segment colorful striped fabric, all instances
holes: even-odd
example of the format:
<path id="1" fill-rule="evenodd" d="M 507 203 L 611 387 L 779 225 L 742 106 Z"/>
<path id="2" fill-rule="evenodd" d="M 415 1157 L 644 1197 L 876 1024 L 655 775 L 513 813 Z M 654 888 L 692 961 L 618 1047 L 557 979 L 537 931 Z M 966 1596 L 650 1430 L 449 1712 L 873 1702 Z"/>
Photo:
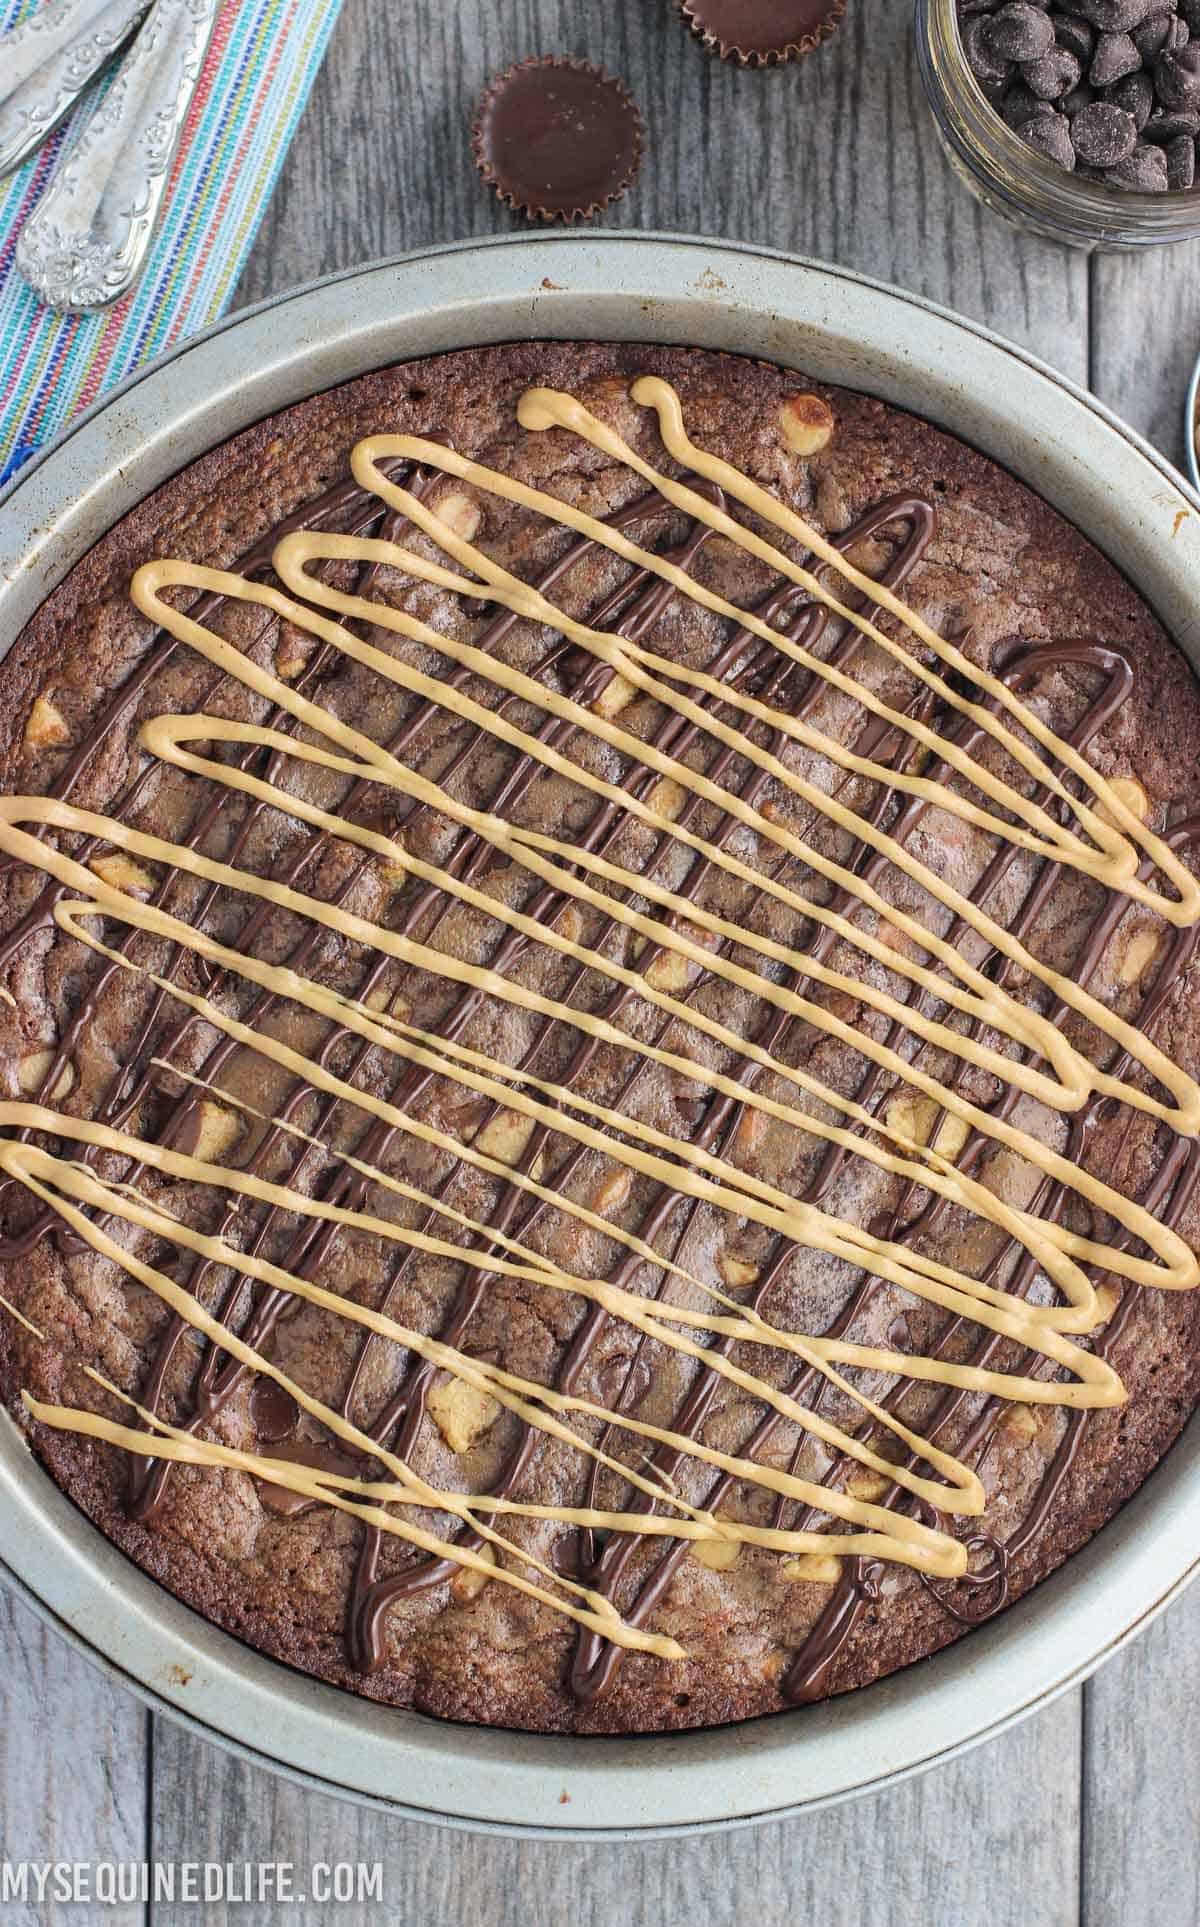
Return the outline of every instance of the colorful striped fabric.
<path id="1" fill-rule="evenodd" d="M 338 14 L 342 0 L 225 0 L 175 161 L 162 219 L 143 276 L 129 294 L 103 313 L 66 318 L 47 309 L 29 289 L 13 264 L 18 231 L 42 191 L 62 143 L 71 137 L 71 123 L 0 187 L 0 483 L 77 412 L 148 359 L 220 316 L 230 299 Z M 17 24 L 46 0 L 0 0 L 0 33 Z M 94 89 L 75 111 L 90 112 L 98 97 Z"/>

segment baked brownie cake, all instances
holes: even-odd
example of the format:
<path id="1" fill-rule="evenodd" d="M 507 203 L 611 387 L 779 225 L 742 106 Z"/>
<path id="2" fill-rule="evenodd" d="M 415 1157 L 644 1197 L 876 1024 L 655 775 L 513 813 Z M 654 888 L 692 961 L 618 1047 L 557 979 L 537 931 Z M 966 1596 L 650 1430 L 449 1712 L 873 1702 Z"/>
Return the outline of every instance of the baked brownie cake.
<path id="1" fill-rule="evenodd" d="M 1020 1596 L 1107 1521 L 1177 1437 L 1200 1387 L 1195 1200 L 1200 1014 L 1188 987 L 1198 919 L 1200 694 L 1187 664 L 1124 578 L 1051 509 L 985 458 L 917 418 L 777 368 L 689 350 L 550 343 L 489 348 L 384 370 L 267 419 L 192 465 L 117 526 L 56 590 L 0 667 L 1 1388 L 33 1451 L 76 1504 L 139 1565 L 207 1617 L 280 1660 L 376 1699 L 446 1717 L 547 1731 L 640 1732 L 737 1720 L 858 1686 L 938 1648 Z"/>

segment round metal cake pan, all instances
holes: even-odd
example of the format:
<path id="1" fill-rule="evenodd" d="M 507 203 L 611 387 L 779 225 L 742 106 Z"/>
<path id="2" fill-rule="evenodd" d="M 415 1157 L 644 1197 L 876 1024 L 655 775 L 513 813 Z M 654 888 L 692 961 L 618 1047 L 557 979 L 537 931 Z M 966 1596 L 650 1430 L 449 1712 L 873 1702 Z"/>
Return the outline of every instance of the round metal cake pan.
<path id="1" fill-rule="evenodd" d="M 180 347 L 89 412 L 0 495 L 0 651 L 50 589 L 110 525 L 170 473 L 249 422 L 310 393 L 397 359 L 499 340 L 556 337 L 680 342 L 768 358 L 882 397 L 939 422 L 1010 468 L 1067 515 L 1122 567 L 1200 668 L 1200 500 L 1165 460 L 1093 400 L 1032 356 L 931 304 L 839 269 L 719 242 L 662 236 L 581 234 L 458 244 L 335 277 L 241 315 Z M 188 1610 L 118 1553 L 50 1482 L 9 1420 L 0 1421 L 0 1547 L 8 1577 L 56 1627 L 143 1696 L 208 1738 L 319 1787 L 441 1823 L 562 1837 L 643 1837 L 782 1816 L 880 1787 L 970 1747 L 1077 1683 L 1166 1604 L 1200 1568 L 1200 1425 L 1194 1421 L 1157 1471 L 1099 1537 L 1021 1603 L 941 1655 L 836 1701 L 719 1730 L 625 1739 L 547 1737 L 451 1725 L 363 1701 L 257 1654 Z"/>

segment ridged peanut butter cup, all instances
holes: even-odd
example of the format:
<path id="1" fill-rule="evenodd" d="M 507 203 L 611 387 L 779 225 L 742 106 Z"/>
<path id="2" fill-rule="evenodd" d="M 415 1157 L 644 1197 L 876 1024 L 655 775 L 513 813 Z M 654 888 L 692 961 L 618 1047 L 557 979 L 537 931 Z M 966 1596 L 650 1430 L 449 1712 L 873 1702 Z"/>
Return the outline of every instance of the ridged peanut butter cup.
<path id="1" fill-rule="evenodd" d="M 676 0 L 680 12 L 693 33 L 702 40 L 707 49 L 726 61 L 748 67 L 763 67 L 796 61 L 811 53 L 835 32 L 844 17 L 846 0 Z"/>
<path id="2" fill-rule="evenodd" d="M 480 98 L 473 127 L 472 150 L 482 178 L 508 206 L 531 219 L 572 221 L 593 217 L 627 189 L 640 167 L 644 137 L 643 122 L 633 97 L 622 82 L 586 62 L 566 57 L 543 55 L 512 66 L 494 80 Z"/>

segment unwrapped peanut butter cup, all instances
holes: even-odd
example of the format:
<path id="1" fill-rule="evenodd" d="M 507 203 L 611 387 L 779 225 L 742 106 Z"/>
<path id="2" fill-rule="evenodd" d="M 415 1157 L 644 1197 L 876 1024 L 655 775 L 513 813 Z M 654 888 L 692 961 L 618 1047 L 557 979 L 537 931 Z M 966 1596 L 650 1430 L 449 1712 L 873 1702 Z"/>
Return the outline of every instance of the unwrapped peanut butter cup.
<path id="1" fill-rule="evenodd" d="M 676 0 L 683 18 L 708 49 L 724 60 L 747 66 L 761 67 L 786 63 L 808 55 L 835 32 L 845 13 L 846 0 Z"/>
<path id="2" fill-rule="evenodd" d="M 533 219 L 570 221 L 592 217 L 625 191 L 638 171 L 643 147 L 643 124 L 635 102 L 623 83 L 588 63 L 566 57 L 535 57 L 509 68 L 489 85 L 478 103 L 471 146 L 481 175 L 507 205 Z"/>

